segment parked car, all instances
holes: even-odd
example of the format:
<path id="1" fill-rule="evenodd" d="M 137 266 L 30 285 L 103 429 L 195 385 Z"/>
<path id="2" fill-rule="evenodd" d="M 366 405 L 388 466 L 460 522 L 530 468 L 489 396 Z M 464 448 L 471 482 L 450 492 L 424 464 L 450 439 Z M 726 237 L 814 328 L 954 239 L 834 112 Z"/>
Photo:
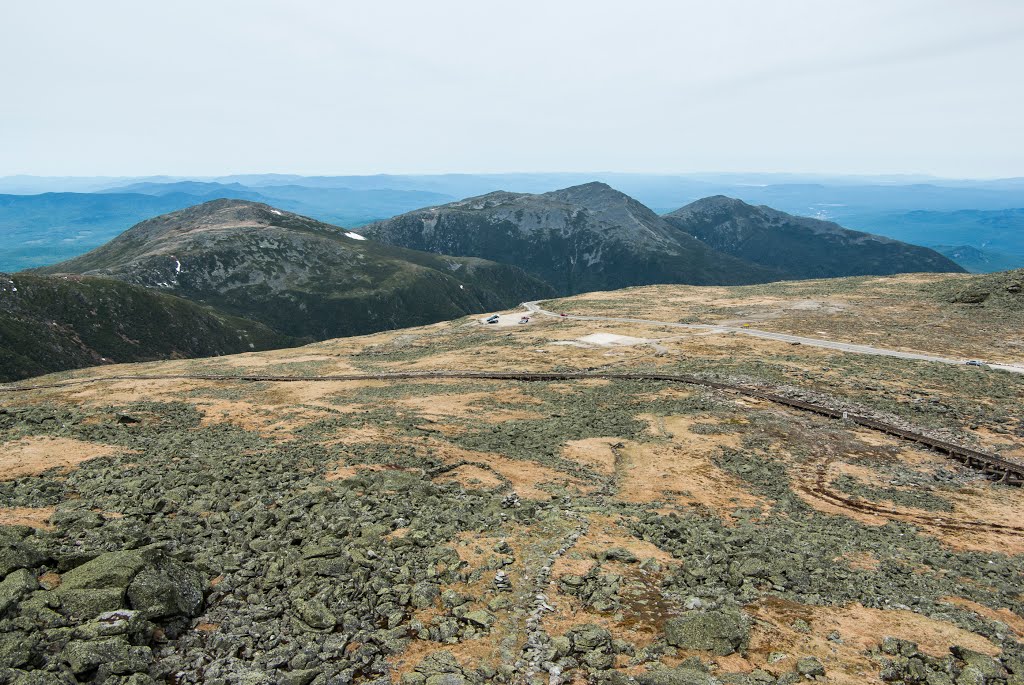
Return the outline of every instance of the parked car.
<path id="1" fill-rule="evenodd" d="M 531 319 L 527 316 L 522 316 L 518 323 L 521 324 L 528 324 L 530 320 Z"/>
<path id="2" fill-rule="evenodd" d="M 495 324 L 499 322 L 500 316 L 496 314 L 486 319 L 486 323 L 489 324 Z"/>
<path id="3" fill-rule="evenodd" d="M 966 362 L 966 365 L 974 366 L 978 366 L 979 367 L 984 366 L 984 362 L 977 360 L 970 360 Z"/>

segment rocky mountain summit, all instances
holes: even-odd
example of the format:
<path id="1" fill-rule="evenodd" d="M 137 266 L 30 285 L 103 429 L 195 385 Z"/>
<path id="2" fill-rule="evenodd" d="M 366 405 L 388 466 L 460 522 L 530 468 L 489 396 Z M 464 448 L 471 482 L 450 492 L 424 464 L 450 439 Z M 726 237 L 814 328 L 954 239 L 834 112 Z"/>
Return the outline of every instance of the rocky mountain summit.
<path id="1" fill-rule="evenodd" d="M 764 206 L 752 206 L 740 200 L 722 196 L 713 196 L 696 201 L 662 217 L 671 226 L 702 241 L 715 250 L 782 272 L 788 278 L 798 279 L 922 272 L 964 272 L 963 268 L 948 258 L 930 249 L 867 233 L 846 229 L 832 222 L 793 215 Z"/>
<path id="2" fill-rule="evenodd" d="M 360 234 L 261 204 L 242 200 L 216 200 L 141 222 L 105 245 L 81 256 L 37 271 L 48 274 L 75 273 L 107 277 L 168 292 L 225 312 L 259 321 L 284 335 L 321 339 L 431 322 L 501 307 L 551 293 L 551 289 L 515 267 L 473 258 L 439 256 L 383 245 Z"/>
<path id="3" fill-rule="evenodd" d="M 365 234 L 386 243 L 431 252 L 479 257 L 515 265 L 553 286 L 561 295 L 654 283 L 733 284 L 778 280 L 779 273 L 716 251 L 689 235 L 674 228 L 646 206 L 603 183 L 596 182 L 541 194 L 498 192 L 416 211 L 366 226 Z"/>

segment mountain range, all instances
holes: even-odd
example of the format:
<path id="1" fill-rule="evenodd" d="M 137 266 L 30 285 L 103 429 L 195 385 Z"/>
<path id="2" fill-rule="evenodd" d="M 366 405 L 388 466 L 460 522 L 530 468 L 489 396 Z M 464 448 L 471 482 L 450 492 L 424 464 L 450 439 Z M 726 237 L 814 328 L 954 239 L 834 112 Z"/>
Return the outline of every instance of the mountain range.
<path id="1" fill-rule="evenodd" d="M 662 216 L 604 183 L 593 182 L 541 194 L 498 192 L 421 209 L 352 231 L 248 199 L 217 199 L 142 221 L 102 246 L 71 259 L 11 277 L 11 290 L 0 293 L 5 334 L 0 349 L 5 379 L 111 361 L 133 361 L 178 356 L 203 356 L 282 346 L 424 324 L 509 307 L 526 300 L 658 283 L 749 284 L 791 279 L 923 271 L 962 272 L 961 267 L 931 250 L 722 197 L 707 198 Z"/>
<path id="2" fill-rule="evenodd" d="M 931 249 L 901 242 L 880 236 L 846 229 L 832 222 L 796 216 L 764 206 L 753 206 L 739 200 L 722 196 L 714 196 L 697 201 L 663 216 L 665 221 L 719 251 L 782 272 L 790 279 L 827 278 L 868 274 L 883 275 L 912 272 L 956 272 L 964 270 L 947 257 Z"/>
<path id="3" fill-rule="evenodd" d="M 676 230 L 650 209 L 606 184 L 596 182 L 541 194 L 497 192 L 406 214 L 362 228 L 367 235 L 383 242 L 429 252 L 468 255 L 511 263 L 546 281 L 562 295 L 655 283 L 738 284 L 780 280 L 783 274 L 719 252 L 691 236 Z"/>
<path id="4" fill-rule="evenodd" d="M 355 227 L 421 208 L 500 190 L 538 194 L 595 180 L 608 183 L 661 215 L 704 197 L 724 195 L 798 215 L 834 221 L 843 226 L 925 246 L 967 246 L 983 252 L 980 259 L 960 264 L 972 270 L 995 270 L 1004 265 L 1024 267 L 1024 180 L 964 181 L 918 177 L 838 177 L 774 174 L 665 175 L 608 173 L 529 173 L 521 174 L 478 174 L 327 176 L 254 174 L 204 178 L 193 177 L 83 178 L 0 177 L 0 203 L 0 272 L 48 265 L 98 247 L 141 220 L 217 198 L 248 199 L 333 224 Z"/>
<path id="5" fill-rule="evenodd" d="M 383 245 L 353 232 L 265 205 L 241 200 L 216 200 L 141 222 L 111 242 L 81 256 L 37 271 L 42 274 L 73 273 L 104 277 L 162 290 L 234 315 L 259 321 L 286 335 L 317 340 L 422 324 L 512 305 L 527 299 L 553 294 L 552 289 L 514 267 L 476 259 L 435 255 Z"/>
<path id="6" fill-rule="evenodd" d="M 658 283 L 739 284 L 778 280 L 924 271 L 958 272 L 964 269 L 933 250 L 843 228 L 833 223 L 797 216 L 719 196 L 701 200 L 662 216 L 604 183 L 595 182 L 542 194 L 498 192 L 412 212 L 367 226 L 360 230 L 382 242 L 434 252 L 475 256 L 515 264 L 566 294 Z"/>

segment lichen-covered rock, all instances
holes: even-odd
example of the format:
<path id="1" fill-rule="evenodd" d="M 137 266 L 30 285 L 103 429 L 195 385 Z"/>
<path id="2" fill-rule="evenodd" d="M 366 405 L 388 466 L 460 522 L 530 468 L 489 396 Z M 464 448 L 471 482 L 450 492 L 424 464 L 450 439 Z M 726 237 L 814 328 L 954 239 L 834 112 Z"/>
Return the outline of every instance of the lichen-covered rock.
<path id="1" fill-rule="evenodd" d="M 585 624 L 574 628 L 566 634 L 572 646 L 572 651 L 580 654 L 596 650 L 605 652 L 610 651 L 612 638 L 608 630 L 595 624 Z"/>
<path id="2" fill-rule="evenodd" d="M 593 566 L 585 576 L 571 574 L 562 575 L 559 579 L 559 587 L 565 593 L 579 597 L 587 606 L 597 611 L 606 612 L 615 610 L 619 605 L 618 594 L 621 588 L 621 576 L 611 573 L 600 573 L 600 566 Z"/>
<path id="3" fill-rule="evenodd" d="M 102 613 L 115 611 L 125 606 L 124 590 L 120 588 L 111 588 L 83 589 L 63 588 L 57 595 L 62 613 L 77 619 L 89 619 Z"/>
<path id="4" fill-rule="evenodd" d="M 146 567 L 147 561 L 154 558 L 155 550 L 127 550 L 102 554 L 62 575 L 60 587 L 56 591 L 58 595 L 71 590 L 94 589 L 117 589 L 124 591 L 139 572 Z"/>
<path id="5" fill-rule="evenodd" d="M 989 299 L 991 293 L 986 290 L 975 288 L 968 288 L 956 293 L 950 300 L 952 303 L 975 304 L 979 304 L 984 302 Z"/>
<path id="6" fill-rule="evenodd" d="M 6 575 L 0 583 L 0 617 L 15 606 L 23 597 L 39 587 L 38 583 L 34 575 L 26 569 L 18 569 Z"/>
<path id="7" fill-rule="evenodd" d="M 66 614 L 81 618 L 91 618 L 101 613 L 126 608 L 136 609 L 150 619 L 158 619 L 180 616 L 191 617 L 197 615 L 203 604 L 203 579 L 197 570 L 185 563 L 169 557 L 161 550 L 153 548 L 106 553 L 65 573 L 54 593 Z"/>
<path id="8" fill-rule="evenodd" d="M 410 597 L 414 607 L 420 609 L 426 608 L 432 605 L 440 595 L 440 588 L 436 583 L 427 581 L 421 581 L 412 586 Z"/>
<path id="9" fill-rule="evenodd" d="M 305 624 L 314 629 L 319 630 L 325 630 L 334 628 L 337 623 L 337 617 L 320 600 L 296 600 L 295 607 L 299 617 Z"/>
<path id="10" fill-rule="evenodd" d="M 33 651 L 38 643 L 38 637 L 19 632 L 0 633 L 0 669 L 7 668 L 21 668 L 29 664 L 33 659 Z"/>
<path id="11" fill-rule="evenodd" d="M 950 650 L 955 657 L 967 664 L 965 671 L 970 669 L 979 674 L 984 678 L 986 682 L 1006 678 L 1008 674 L 1005 668 L 1001 665 L 999 661 L 987 655 L 959 646 L 954 646 Z"/>
<path id="12" fill-rule="evenodd" d="M 140 646 L 132 646 L 125 638 L 116 637 L 103 640 L 87 641 L 75 641 L 68 643 L 63 652 L 63 658 L 75 674 L 82 674 L 102 666 L 110 673 L 123 675 L 145 671 L 152 659 L 151 648 Z"/>
<path id="13" fill-rule="evenodd" d="M 490 629 L 496 621 L 496 617 L 488 611 L 480 610 L 467 612 L 463 617 L 464 620 L 486 629 Z"/>
<path id="14" fill-rule="evenodd" d="M 428 676 L 426 679 L 426 685 L 465 685 L 466 681 L 465 676 L 459 673 L 441 673 Z"/>
<path id="15" fill-rule="evenodd" d="M 184 563 L 168 557 L 158 557 L 152 564 L 145 567 L 133 578 L 126 590 L 128 602 L 132 608 L 140 611 L 150 619 L 157 619 L 178 616 L 192 617 L 198 615 L 203 605 L 203 579 L 197 570 Z"/>
<path id="16" fill-rule="evenodd" d="M 711 610 L 709 611 L 694 611 L 668 620 L 665 625 L 665 634 L 668 644 L 686 649 L 705 650 L 720 656 L 731 654 L 744 648 L 749 636 L 749 624 L 745 616 L 737 610 Z"/>
<path id="17" fill-rule="evenodd" d="M 825 668 L 817 657 L 808 656 L 800 658 L 797 662 L 796 670 L 799 674 L 808 677 L 816 677 L 825 675 Z"/>
<path id="18" fill-rule="evenodd" d="M 440 673 L 462 673 L 462 668 L 451 652 L 446 650 L 439 650 L 429 654 L 415 667 L 415 671 L 428 675 Z"/>
<path id="19" fill-rule="evenodd" d="M 928 685 L 955 685 L 955 684 L 951 676 L 942 672 L 935 672 L 933 671 L 928 674 L 924 682 Z"/>
<path id="20" fill-rule="evenodd" d="M 629 564 L 639 563 L 639 558 L 627 549 L 620 547 L 613 547 L 603 551 L 599 554 L 599 558 L 603 560 L 617 561 Z"/>
<path id="21" fill-rule="evenodd" d="M 46 555 L 38 548 L 31 537 L 33 530 L 23 526 L 5 526 L 0 528 L 0 576 L 6 576 L 16 569 L 31 568 L 40 564 L 46 559 Z"/>
<path id="22" fill-rule="evenodd" d="M 636 680 L 639 685 L 718 685 L 719 682 L 706 671 L 700 669 L 679 667 L 680 668 L 659 668 L 637 676 Z"/>
<path id="23" fill-rule="evenodd" d="M 426 681 L 426 677 L 421 673 L 415 671 L 403 673 L 400 678 L 400 685 L 425 685 Z"/>

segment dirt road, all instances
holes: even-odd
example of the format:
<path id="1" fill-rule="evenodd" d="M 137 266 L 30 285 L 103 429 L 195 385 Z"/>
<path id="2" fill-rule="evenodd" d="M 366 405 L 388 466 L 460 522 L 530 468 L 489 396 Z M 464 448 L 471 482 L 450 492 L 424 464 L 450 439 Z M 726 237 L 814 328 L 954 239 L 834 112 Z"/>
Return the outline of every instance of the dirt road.
<path id="1" fill-rule="evenodd" d="M 773 340 L 853 353 L 926 361 L 963 366 L 967 360 L 882 348 L 873 346 L 779 333 L 744 327 L 735 327 L 710 324 L 692 324 L 631 318 L 570 315 L 564 315 L 546 310 L 540 307 L 540 300 L 522 303 L 526 309 L 535 314 L 581 321 L 597 321 L 649 325 L 679 328 L 726 334 L 732 333 Z M 992 363 L 985 366 L 994 369 L 1024 374 L 1024 366 Z"/>

